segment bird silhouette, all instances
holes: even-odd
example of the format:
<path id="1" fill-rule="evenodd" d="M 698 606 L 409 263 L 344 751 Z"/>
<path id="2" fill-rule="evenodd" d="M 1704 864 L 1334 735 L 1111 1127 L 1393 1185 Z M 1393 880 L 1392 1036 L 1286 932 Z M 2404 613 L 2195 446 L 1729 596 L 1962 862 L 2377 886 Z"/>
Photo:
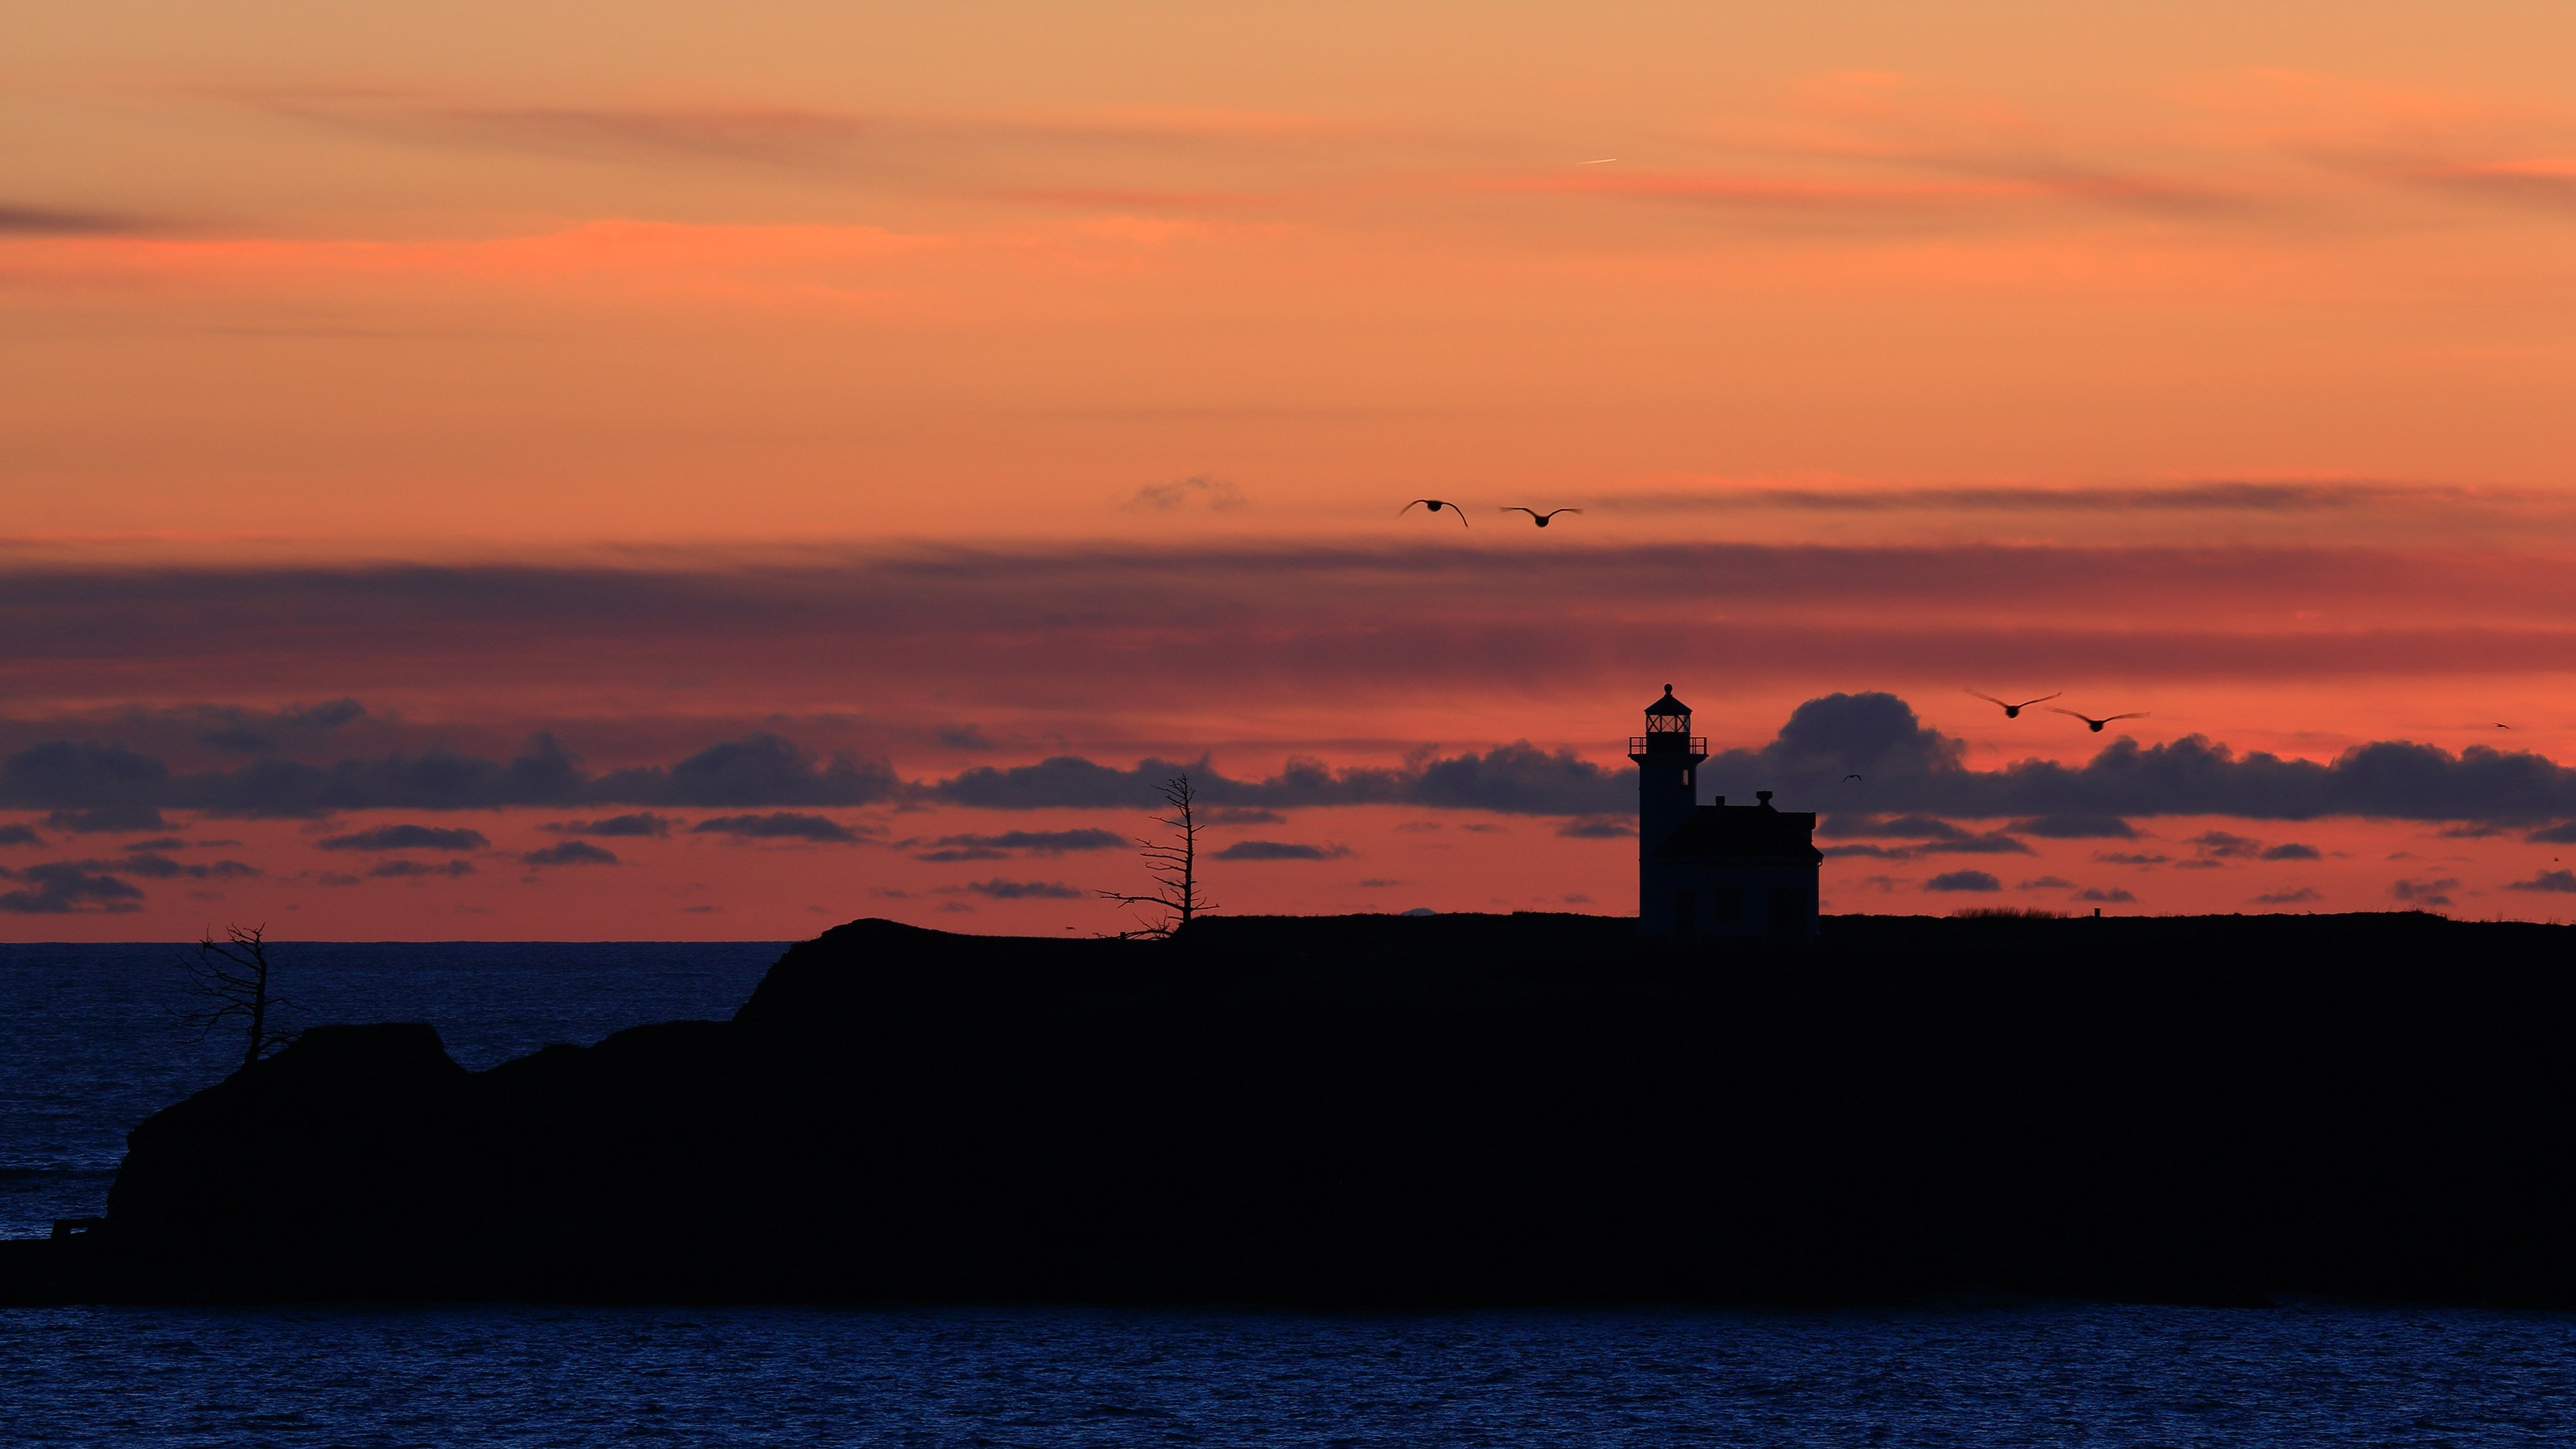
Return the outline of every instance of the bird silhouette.
<path id="1" fill-rule="evenodd" d="M 2021 710 L 2028 707 L 2063 695 L 2061 691 L 2016 704 L 2006 702 L 1981 692 L 1971 689 L 1964 691 L 1975 697 L 1997 705 L 2002 708 L 2007 718 L 2017 718 Z"/>
<path id="2" fill-rule="evenodd" d="M 1858 774 L 1849 774 L 1844 777 L 1844 782 L 1863 780 L 1862 776 Z"/>
<path id="3" fill-rule="evenodd" d="M 2501 729 L 2509 729 L 2512 727 L 2507 724 L 2501 723 L 2496 723 L 2494 727 Z"/>
<path id="4" fill-rule="evenodd" d="M 1399 518 L 1412 507 L 1419 505 L 1426 506 L 1428 512 L 1436 513 L 1446 509 L 1455 512 L 1462 526 L 1468 526 L 1463 507 L 1451 501 L 1425 498 L 1414 500 L 1399 510 Z"/>
<path id="5" fill-rule="evenodd" d="M 1558 514 L 1565 513 L 1581 514 L 1581 508 L 1559 508 L 1543 514 L 1535 510 L 1521 506 L 1509 506 L 1497 511 L 1520 511 L 1530 515 L 1537 527 L 1544 528 L 1548 526 L 1552 518 Z"/>
<path id="6" fill-rule="evenodd" d="M 2092 732 L 2100 733 L 2108 722 L 2124 719 L 2147 717 L 2147 712 L 2137 712 L 2118 714 L 2102 719 L 2095 719 L 2067 709 L 2053 707 L 2052 711 L 2081 720 L 2086 723 Z"/>

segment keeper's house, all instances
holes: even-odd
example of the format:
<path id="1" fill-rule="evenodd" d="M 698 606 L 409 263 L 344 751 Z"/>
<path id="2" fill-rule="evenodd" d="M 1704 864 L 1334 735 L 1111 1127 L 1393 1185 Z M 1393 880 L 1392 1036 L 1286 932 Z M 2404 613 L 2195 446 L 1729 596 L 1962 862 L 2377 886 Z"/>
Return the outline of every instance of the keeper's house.
<path id="1" fill-rule="evenodd" d="M 1809 946 L 1817 940 L 1821 854 L 1813 844 L 1814 812 L 1781 812 L 1771 805 L 1773 791 L 1757 790 L 1755 805 L 1730 807 L 1722 796 L 1709 805 L 1697 805 L 1696 769 L 1707 757 L 1707 741 L 1690 734 L 1691 712 L 1666 685 L 1664 695 L 1645 710 L 1645 735 L 1630 739 L 1630 757 L 1640 768 L 1640 934 L 1686 941 L 1716 938 L 1755 939 L 1787 946 Z"/>

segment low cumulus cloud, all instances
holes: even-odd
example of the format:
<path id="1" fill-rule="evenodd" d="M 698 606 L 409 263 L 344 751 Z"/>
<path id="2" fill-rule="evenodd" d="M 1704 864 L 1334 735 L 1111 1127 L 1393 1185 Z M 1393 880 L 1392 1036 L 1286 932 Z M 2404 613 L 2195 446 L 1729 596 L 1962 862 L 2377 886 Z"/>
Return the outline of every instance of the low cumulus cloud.
<path id="1" fill-rule="evenodd" d="M 1288 861 L 1318 861 L 1342 858 L 1354 854 L 1348 847 L 1337 844 L 1320 845 L 1254 840 L 1234 842 L 1215 854 L 1213 859 L 1220 861 L 1245 862 Z"/>
<path id="2" fill-rule="evenodd" d="M 2419 906 L 2450 906 L 2454 902 L 2447 892 L 2461 887 L 2460 879 L 2447 877 L 2436 879 L 2416 880 L 2402 879 L 2391 883 L 2390 893 L 2397 900 Z"/>
<path id="3" fill-rule="evenodd" d="M 380 863 L 367 872 L 369 878 L 409 878 L 432 877 L 454 878 L 477 873 L 476 867 L 467 860 L 453 859 L 442 865 L 435 866 L 412 860 L 398 859 Z"/>
<path id="4" fill-rule="evenodd" d="M 1288 823 L 1288 817 L 1274 810 L 1250 807 L 1221 807 L 1208 811 L 1206 818 L 1207 824 L 1224 826 L 1282 825 Z"/>
<path id="5" fill-rule="evenodd" d="M 2126 821 L 2116 816 L 2100 815 L 2051 815 L 2015 820 L 2004 828 L 2012 834 L 2036 836 L 2045 839 L 2082 839 L 2105 838 L 2128 840 L 2136 839 L 2136 832 Z"/>
<path id="6" fill-rule="evenodd" d="M 1291 757 L 1276 776 L 1240 780 L 1220 774 L 1207 759 L 1186 763 L 1149 758 L 1126 770 L 1074 756 L 1059 756 L 1021 767 L 978 767 L 924 787 L 927 794 L 945 803 L 989 809 L 1080 808 L 1153 808 L 1163 782 L 1187 772 L 1201 799 L 1214 807 L 1276 810 L 1337 805 L 1392 804 L 1528 815 L 1593 816 L 1633 814 L 1636 789 L 1627 767 L 1609 768 L 1582 759 L 1566 748 L 1549 752 L 1522 741 L 1478 753 L 1426 757 L 1399 767 L 1332 767 L 1315 758 Z"/>
<path id="7" fill-rule="evenodd" d="M 26 882 L 23 887 L 0 892 L 0 912 L 35 915 L 90 914 L 121 914 L 139 911 L 145 894 L 140 888 L 109 875 L 93 873 L 73 862 L 29 866 L 21 870 L 0 870 L 0 879 Z"/>
<path id="8" fill-rule="evenodd" d="M 524 865 L 535 867 L 565 865 L 619 865 L 621 860 L 614 852 L 578 839 L 572 839 L 524 853 L 519 858 Z"/>
<path id="9" fill-rule="evenodd" d="M 2088 888 L 2070 898 L 2083 903 L 2109 904 L 2118 903 L 2133 903 L 2138 899 L 2133 893 L 2123 888 L 2102 889 L 2098 888 Z"/>
<path id="10" fill-rule="evenodd" d="M 1973 832 L 1942 820 L 1919 814 L 1890 817 L 1845 814 L 1830 816 L 1820 835 L 1878 837 L 1921 842 L 1893 847 L 1871 844 L 1828 846 L 1821 852 L 1829 858 L 1850 857 L 1905 861 L 1932 854 L 2035 854 L 2027 844 L 2001 831 Z"/>
<path id="11" fill-rule="evenodd" d="M 1633 820 L 1610 816 L 1599 816 L 1567 821 L 1559 826 L 1554 833 L 1560 838 L 1587 839 L 1607 839 L 1634 838 L 1638 833 L 1638 827 Z"/>
<path id="12" fill-rule="evenodd" d="M 50 740 L 0 758 L 0 808 L 52 812 L 47 823 L 66 831 L 167 829 L 163 809 L 217 816 L 316 817 L 347 810 L 603 806 L 793 810 L 871 805 L 954 805 L 997 810 L 1156 808 L 1161 784 L 1186 770 L 1210 811 L 1278 812 L 1336 805 L 1387 805 L 1581 821 L 1625 819 L 1635 812 L 1632 771 L 1522 742 L 1451 755 L 1425 753 L 1394 766 L 1340 766 L 1292 755 L 1274 775 L 1232 778 L 1211 763 L 1147 758 L 1126 769 L 1067 754 L 1022 765 L 973 767 L 943 779 L 905 781 L 886 760 L 821 755 L 765 730 L 700 750 L 671 764 L 594 772 L 548 733 L 507 761 L 433 752 L 345 758 L 325 766 L 266 756 L 230 768 L 189 772 L 110 740 Z M 2576 815 L 2576 772 L 2536 753 L 2475 745 L 2458 752 L 2400 740 L 2361 744 L 2324 763 L 2245 753 L 2197 735 L 2147 746 L 2119 737 L 2078 766 L 2033 758 L 1986 770 L 1966 766 L 1964 742 L 1924 725 L 1897 695 L 1865 691 L 1805 701 L 1766 745 L 1719 750 L 1700 769 L 1705 788 L 1731 798 L 1775 788 L 1787 803 L 1840 799 L 1849 774 L 1865 778 L 1869 810 L 1829 812 L 1824 834 L 1908 841 L 1912 853 L 2029 853 L 2017 837 L 2132 839 L 2131 817 L 2174 815 L 2290 820 L 2351 816 L 2510 826 L 2552 843 L 2576 831 Z M 2011 827 L 1978 833 L 1950 822 L 2001 819 Z"/>
<path id="13" fill-rule="evenodd" d="M 0 845 L 20 845 L 40 847 L 45 844 L 44 838 L 32 827 L 22 823 L 0 824 Z"/>
<path id="14" fill-rule="evenodd" d="M 772 732 L 757 732 L 692 753 L 669 766 L 648 766 L 593 774 L 550 734 L 536 734 L 520 754 L 506 761 L 437 752 L 345 758 L 327 766 L 266 757 L 229 769 L 176 773 L 163 760 L 110 741 L 50 741 L 0 759 L 0 808 L 55 810 L 58 829 L 133 831 L 165 828 L 158 811 L 176 807 L 218 816 L 309 818 L 345 811 L 377 809 L 455 809 L 612 804 L 668 807 L 847 806 L 883 801 L 904 789 L 887 762 L 836 755 L 826 759 Z"/>
<path id="15" fill-rule="evenodd" d="M 1128 837 L 1109 830 L 1093 828 L 1076 828 L 1056 831 L 1011 831 L 994 834 L 964 834 L 939 837 L 931 843 L 942 848 L 976 848 L 999 851 L 1024 851 L 1037 854 L 1056 854 L 1122 847 L 1131 843 Z"/>
<path id="16" fill-rule="evenodd" d="M 779 811 L 763 815 L 749 814 L 715 817 L 702 820 L 690 829 L 692 834 L 716 834 L 743 839 L 798 840 L 816 843 L 856 844 L 863 840 L 860 833 L 827 817 L 794 812 Z"/>
<path id="17" fill-rule="evenodd" d="M 151 879 L 233 879 L 259 876 L 265 873 L 241 861 L 226 859 L 207 864 L 184 864 L 157 853 L 138 851 L 122 858 L 85 860 L 65 863 L 73 868 L 119 875 L 133 875 Z"/>
<path id="18" fill-rule="evenodd" d="M 666 837 L 679 821 L 651 812 L 640 812 L 587 821 L 579 820 L 543 823 L 537 827 L 542 831 L 564 835 L 602 837 Z"/>
<path id="19" fill-rule="evenodd" d="M 2576 820 L 2532 832 L 2523 838 L 2529 843 L 2562 844 L 2576 844 Z"/>
<path id="20" fill-rule="evenodd" d="M 2276 906 L 2311 903 L 2324 899 L 2323 894 L 2310 886 L 2288 891 L 2259 894 L 2251 898 L 2249 904 Z"/>
<path id="21" fill-rule="evenodd" d="M 945 893 L 969 892 L 997 899 L 1086 899 L 1090 893 L 1058 881 L 1014 881 L 998 878 L 938 889 Z"/>
<path id="22" fill-rule="evenodd" d="M 331 732 L 367 716 L 366 708 L 355 699 L 344 698 L 313 705 L 293 705 L 267 712 L 220 706 L 199 706 L 186 709 L 197 729 L 197 740 L 211 748 L 238 753 L 268 753 L 291 748 L 311 748 L 324 742 Z"/>
<path id="23" fill-rule="evenodd" d="M 45 823 L 54 829 L 74 833 L 131 833 L 164 828 L 168 824 L 157 807 L 136 803 L 110 803 L 75 809 L 56 809 L 47 816 Z"/>
<path id="24" fill-rule="evenodd" d="M 2516 891 L 2576 894 L 2576 870 L 2541 870 L 2531 881 L 2509 882 L 2505 888 Z"/>
<path id="25" fill-rule="evenodd" d="M 1960 870 L 1934 875 L 1923 884 L 1926 890 L 1944 892 L 1996 892 L 2002 889 L 2000 879 L 1986 872 L 1975 870 Z"/>
<path id="26" fill-rule="evenodd" d="M 1700 768 L 1702 781 L 1731 796 L 1764 786 L 1821 798 L 1849 773 L 1863 774 L 1880 809 L 1969 818 L 2118 817 L 2188 815 L 2300 820 L 2342 816 L 2519 824 L 2576 816 L 2576 772 L 2534 753 L 2475 746 L 2455 753 L 2430 745 L 2398 741 L 2356 745 L 2325 764 L 2233 749 L 2198 735 L 2150 746 L 2119 738 L 2079 766 L 2029 759 L 1986 771 L 1964 767 L 1964 743 L 1923 725 L 1905 701 L 1886 693 L 1833 694 L 1801 704 L 1771 744 L 1719 752 Z"/>
<path id="27" fill-rule="evenodd" d="M 474 829 L 441 827 L 405 823 L 387 825 L 317 841 L 318 848 L 326 850 L 349 850 L 375 852 L 419 849 L 454 851 L 483 849 L 490 845 L 489 838 Z"/>

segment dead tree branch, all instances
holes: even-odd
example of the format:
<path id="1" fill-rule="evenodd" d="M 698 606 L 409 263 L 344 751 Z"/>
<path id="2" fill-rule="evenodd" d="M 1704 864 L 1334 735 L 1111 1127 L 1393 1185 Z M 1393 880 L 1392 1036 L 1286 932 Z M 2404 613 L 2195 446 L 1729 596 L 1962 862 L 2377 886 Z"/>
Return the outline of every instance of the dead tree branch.
<path id="1" fill-rule="evenodd" d="M 190 979 L 190 993 L 209 1004 L 200 1010 L 179 1013 L 183 1024 L 197 1028 L 196 1040 L 203 1041 L 217 1030 L 237 1024 L 246 1037 L 243 1067 L 251 1066 L 272 1049 L 287 1044 L 297 1033 L 273 1027 L 270 1014 L 277 1009 L 304 1009 L 270 990 L 271 965 L 265 953 L 264 926 L 227 926 L 227 940 L 217 942 L 210 928 L 194 948 L 194 956 L 182 960 Z"/>
<path id="2" fill-rule="evenodd" d="M 1138 928 L 1117 933 L 1119 939 L 1166 939 L 1175 934 L 1197 916 L 1218 909 L 1214 902 L 1207 900 L 1195 873 L 1196 837 L 1200 828 L 1194 816 L 1195 791 L 1185 771 L 1160 787 L 1160 793 L 1173 813 L 1152 818 L 1174 832 L 1168 842 L 1139 837 L 1140 854 L 1157 889 L 1146 895 L 1132 895 L 1103 890 L 1094 894 L 1121 906 L 1159 912 L 1159 919 L 1141 919 Z"/>

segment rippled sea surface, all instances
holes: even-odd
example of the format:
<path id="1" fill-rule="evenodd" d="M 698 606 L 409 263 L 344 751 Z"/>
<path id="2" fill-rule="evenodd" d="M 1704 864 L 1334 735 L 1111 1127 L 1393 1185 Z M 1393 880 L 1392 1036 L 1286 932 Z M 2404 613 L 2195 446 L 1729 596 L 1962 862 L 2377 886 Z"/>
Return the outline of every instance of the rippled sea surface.
<path id="1" fill-rule="evenodd" d="M 692 1444 L 1111 1445 L 2562 1445 L 2576 1441 L 2569 1317 L 2300 1305 L 2248 1310 L 1968 1305 L 1889 1312 L 1575 1312 L 1349 1317 L 1087 1310 L 538 1309 L 0 1310 L 0 1443 L 79 1445 L 606 1445 L 658 1439 Z"/>
<path id="2" fill-rule="evenodd" d="M 2576 1315 L 2290 1303 L 2268 1310 L 2113 1307 L 1996 1298 L 1834 1313 L 1632 1310 L 1355 1316 L 1047 1308 L 830 1309 L 477 1306 L 0 1309 L 0 1445 L 600 1445 L 662 1440 L 698 1445 L 2576 1445 Z M 227 1053 L 172 1029 L 166 1010 L 179 1002 L 174 948 L 0 946 L 0 1233 L 43 1233 L 50 1217 L 97 1213 L 132 1123 L 222 1075 Z M 288 945 L 279 948 L 282 988 L 315 1008 L 297 1021 L 428 1020 L 468 1068 L 653 1020 L 730 1016 L 782 948 L 777 944 Z"/>

